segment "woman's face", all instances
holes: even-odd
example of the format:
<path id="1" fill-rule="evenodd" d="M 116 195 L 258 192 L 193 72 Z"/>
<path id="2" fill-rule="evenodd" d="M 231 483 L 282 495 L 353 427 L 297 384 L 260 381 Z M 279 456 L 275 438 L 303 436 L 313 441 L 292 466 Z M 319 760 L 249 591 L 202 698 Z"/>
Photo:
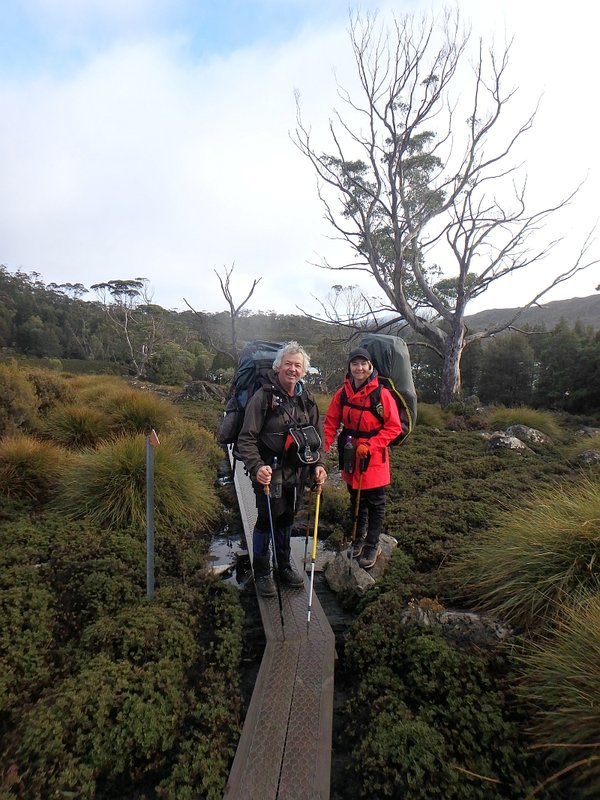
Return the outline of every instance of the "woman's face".
<path id="1" fill-rule="evenodd" d="M 350 371 L 356 387 L 358 388 L 366 382 L 373 372 L 373 365 L 367 360 L 363 358 L 355 358 L 350 363 Z"/>

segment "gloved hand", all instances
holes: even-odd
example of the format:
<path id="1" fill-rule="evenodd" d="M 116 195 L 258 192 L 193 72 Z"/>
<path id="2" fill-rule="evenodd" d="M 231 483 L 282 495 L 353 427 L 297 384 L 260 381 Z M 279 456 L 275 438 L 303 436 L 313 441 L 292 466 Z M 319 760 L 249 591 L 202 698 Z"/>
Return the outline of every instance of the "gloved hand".
<path id="1" fill-rule="evenodd" d="M 370 452 L 368 444 L 362 443 L 357 446 L 356 452 L 358 459 L 363 459 L 368 457 Z"/>

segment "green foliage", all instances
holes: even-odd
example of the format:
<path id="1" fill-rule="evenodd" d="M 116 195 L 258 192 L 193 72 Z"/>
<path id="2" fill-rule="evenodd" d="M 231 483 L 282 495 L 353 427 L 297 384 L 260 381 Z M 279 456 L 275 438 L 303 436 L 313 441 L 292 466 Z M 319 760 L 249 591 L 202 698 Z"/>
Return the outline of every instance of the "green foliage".
<path id="1" fill-rule="evenodd" d="M 598 733 L 600 726 L 600 595 L 595 595 L 581 605 L 566 610 L 552 636 L 529 644 L 524 664 L 525 678 L 520 687 L 521 695 L 538 709 L 531 726 L 533 740 L 543 751 L 556 772 L 566 770 L 562 783 L 565 796 L 591 798 L 600 797 L 600 756 L 598 752 Z"/>
<path id="2" fill-rule="evenodd" d="M 446 415 L 439 405 L 430 403 L 419 403 L 418 408 L 418 425 L 423 426 L 441 429 L 445 428 Z"/>
<path id="3" fill-rule="evenodd" d="M 111 425 L 110 417 L 104 412 L 92 406 L 74 403 L 67 405 L 58 405 L 50 411 L 42 427 L 42 431 L 56 441 L 66 447 L 77 449 L 88 447 L 93 447 L 108 437 Z"/>
<path id="4" fill-rule="evenodd" d="M 324 524 L 331 524 L 342 523 L 346 526 L 351 525 L 350 514 L 350 501 L 348 491 L 344 482 L 342 485 L 336 488 L 327 486 L 322 493 L 320 505 L 320 521 Z M 349 535 L 350 530 L 346 531 Z"/>
<path id="5" fill-rule="evenodd" d="M 59 404 L 69 403 L 74 401 L 75 397 L 74 389 L 71 383 L 63 376 L 50 369 L 42 369 L 26 368 L 25 373 L 27 378 L 33 385 L 37 399 L 39 411 L 41 415 L 47 414 L 49 410 Z"/>
<path id="6" fill-rule="evenodd" d="M 174 342 L 166 342 L 147 360 L 145 371 L 147 378 L 155 383 L 173 386 L 183 384 L 191 379 L 196 363 L 195 355 Z"/>
<path id="7" fill-rule="evenodd" d="M 463 556 L 448 568 L 447 575 L 462 592 L 469 595 L 483 609 L 520 628 L 535 628 L 555 618 L 562 609 L 576 601 L 581 594 L 597 591 L 600 585 L 597 559 L 600 536 L 600 481 L 591 479 L 537 491 L 515 508 L 503 515 L 493 527 L 480 533 L 476 540 L 465 545 Z"/>
<path id="8" fill-rule="evenodd" d="M 34 388 L 27 378 L 14 361 L 0 364 L 0 436 L 15 432 L 23 426 L 32 423 L 37 415 L 38 407 L 38 400 Z"/>
<path id="9" fill-rule="evenodd" d="M 146 523 L 146 444 L 143 436 L 129 437 L 124 436 L 105 444 L 94 451 L 88 450 L 74 456 L 63 476 L 56 506 L 72 517 L 87 517 L 97 525 L 113 529 L 130 528 L 142 530 Z M 213 486 L 207 485 L 189 455 L 166 443 L 154 448 L 154 506 L 157 525 L 179 530 L 207 530 L 217 517 L 218 505 Z"/>
<path id="10" fill-rule="evenodd" d="M 23 434 L 9 435 L 0 440 L 0 492 L 4 495 L 38 505 L 47 502 L 53 495 L 59 483 L 62 472 L 68 461 L 68 457 L 64 450 L 50 442 L 44 442 Z"/>
<path id="11" fill-rule="evenodd" d="M 54 636 L 54 599 L 52 593 L 41 583 L 32 564 L 29 570 L 21 572 L 19 584 L 0 589 L 0 692 L 0 734 L 1 736 L 28 702 L 32 702 L 51 681 L 56 647 Z M 14 580 L 14 575 L 6 575 L 4 580 Z"/>
<path id="12" fill-rule="evenodd" d="M 541 431 L 553 439 L 561 439 L 563 432 L 557 420 L 556 415 L 548 411 L 538 410 L 526 407 L 506 408 L 499 407 L 492 408 L 488 415 L 488 422 L 491 427 L 503 429 L 512 425 L 521 424 Z"/>
<path id="13" fill-rule="evenodd" d="M 534 460 L 527 460 L 511 452 L 491 453 L 481 436 L 472 432 L 451 433 L 417 425 L 414 433 L 404 445 L 391 451 L 392 482 L 389 488 L 385 524 L 387 533 L 396 537 L 401 550 L 414 560 L 414 586 L 424 593 L 433 596 L 441 590 L 440 583 L 444 576 L 439 571 L 440 564 L 448 562 L 461 542 L 469 540 L 479 531 L 490 526 L 498 510 L 516 502 L 533 485 L 548 485 L 558 476 L 566 475 L 570 471 L 559 453 L 553 452 Z"/>
<path id="14" fill-rule="evenodd" d="M 502 653 L 485 656 L 477 652 L 458 650 L 446 642 L 438 629 L 402 624 L 402 602 L 393 594 L 379 596 L 357 620 L 346 648 L 347 668 L 354 678 L 352 691 L 344 710 L 340 728 L 351 750 L 350 778 L 353 797 L 401 798 L 405 800 L 454 800 L 506 798 L 523 798 L 526 794 L 526 755 L 523 741 L 519 741 L 518 720 L 508 700 L 508 687 L 513 677 Z"/>

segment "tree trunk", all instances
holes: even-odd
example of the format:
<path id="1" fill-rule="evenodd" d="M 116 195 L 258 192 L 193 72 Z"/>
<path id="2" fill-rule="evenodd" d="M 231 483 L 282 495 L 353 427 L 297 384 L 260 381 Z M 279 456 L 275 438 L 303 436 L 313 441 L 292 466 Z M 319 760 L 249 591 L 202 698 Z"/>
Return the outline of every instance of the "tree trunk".
<path id="1" fill-rule="evenodd" d="M 443 408 L 447 408 L 460 392 L 462 387 L 461 382 L 460 362 L 464 345 L 464 332 L 462 328 L 452 331 L 449 335 L 448 343 L 445 350 L 442 371 L 442 379 L 440 397 L 440 404 Z"/>

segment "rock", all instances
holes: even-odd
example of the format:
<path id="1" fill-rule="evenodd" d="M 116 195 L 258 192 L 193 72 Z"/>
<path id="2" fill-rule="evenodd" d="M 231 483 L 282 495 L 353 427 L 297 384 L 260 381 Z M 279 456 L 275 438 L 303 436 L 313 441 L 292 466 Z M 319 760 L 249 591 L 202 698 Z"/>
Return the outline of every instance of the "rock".
<path id="1" fill-rule="evenodd" d="M 496 431 L 488 437 L 487 445 L 488 449 L 493 450 L 508 449 L 521 454 L 526 453 L 533 453 L 533 451 L 523 442 L 515 436 L 511 436 L 502 431 Z"/>
<path id="2" fill-rule="evenodd" d="M 375 581 L 382 576 L 393 551 L 397 546 L 397 542 L 393 537 L 383 534 L 380 538 L 381 553 L 373 567 L 367 571 L 360 567 L 357 559 L 348 559 L 349 547 L 335 554 L 333 558 L 325 565 L 324 572 L 325 578 L 330 588 L 336 592 L 344 590 L 349 590 L 361 595 L 374 585 Z"/>
<path id="3" fill-rule="evenodd" d="M 508 427 L 505 434 L 533 444 L 544 445 L 551 444 L 552 442 L 551 438 L 542 432 L 536 429 L 521 424 L 517 424 Z"/>
<path id="4" fill-rule="evenodd" d="M 593 449 L 589 449 L 582 452 L 576 457 L 575 462 L 581 465 L 586 466 L 592 466 L 596 464 L 600 463 L 600 451 Z"/>
<path id="5" fill-rule="evenodd" d="M 511 628 L 487 616 L 474 613 L 455 610 L 447 610 L 436 601 L 429 598 L 424 598 L 418 601 L 414 600 L 410 601 L 407 607 L 402 613 L 400 618 L 403 625 L 416 624 L 425 626 L 434 624 L 439 625 L 444 636 L 455 643 L 462 646 L 467 645 L 480 648 L 491 649 L 508 639 L 512 634 Z"/>

